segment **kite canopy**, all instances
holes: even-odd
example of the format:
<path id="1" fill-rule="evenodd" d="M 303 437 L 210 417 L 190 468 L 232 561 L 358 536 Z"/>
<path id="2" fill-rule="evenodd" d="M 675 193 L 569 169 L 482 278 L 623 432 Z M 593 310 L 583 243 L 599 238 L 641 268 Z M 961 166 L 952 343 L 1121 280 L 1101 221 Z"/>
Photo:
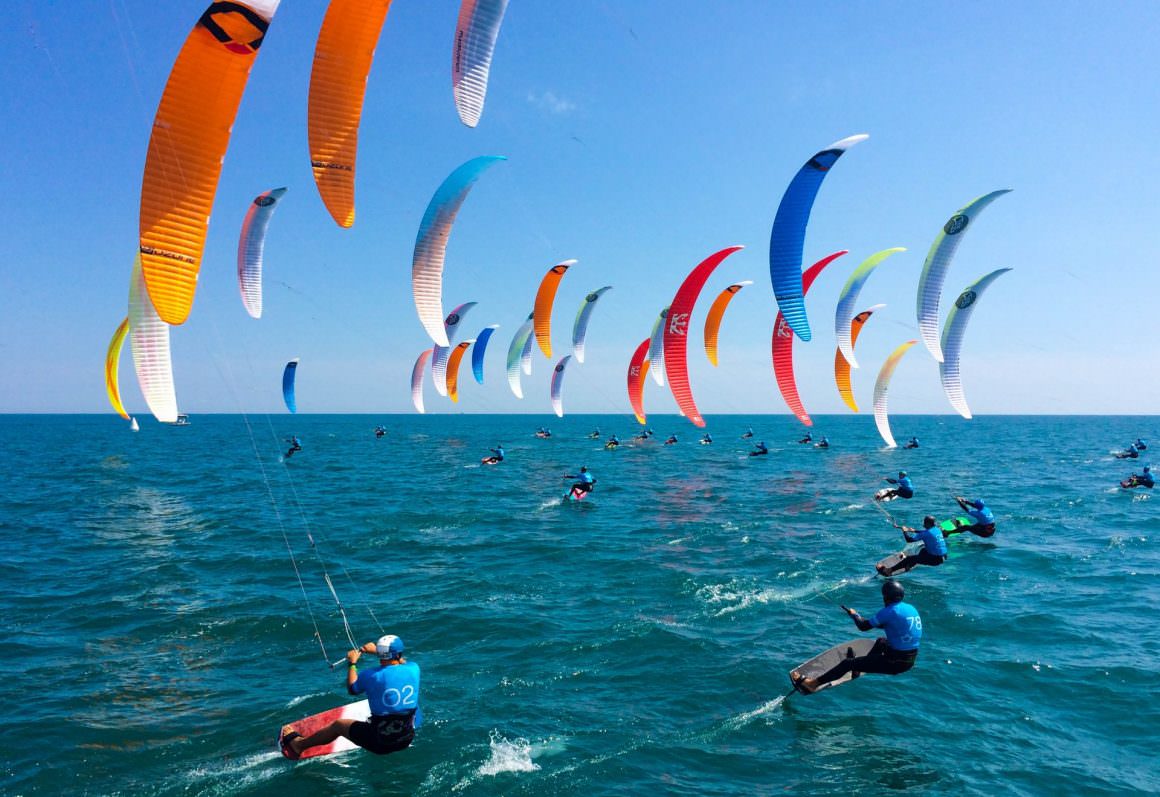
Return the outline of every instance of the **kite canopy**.
<path id="1" fill-rule="evenodd" d="M 512 391 L 517 398 L 523 398 L 520 376 L 521 362 L 526 359 L 530 366 L 530 346 L 533 329 L 533 315 L 529 314 L 526 320 L 519 328 L 513 337 L 508 349 L 506 365 L 508 382 Z"/>
<path id="2" fill-rule="evenodd" d="M 467 302 L 456 307 L 445 317 L 443 325 L 449 343 L 446 347 L 438 345 L 433 347 L 432 366 L 432 378 L 437 393 L 442 396 L 448 395 L 446 376 L 448 365 L 448 357 L 451 351 L 459 327 L 467 313 L 475 306 L 478 302 Z"/>
<path id="3" fill-rule="evenodd" d="M 168 79 L 153 124 L 143 176 L 139 224 L 139 243 L 144 280 L 153 307 L 161 320 L 174 325 L 185 323 L 193 302 L 209 220 L 227 147 L 239 104 L 253 64 L 280 0 L 249 0 L 245 2 L 212 2 L 200 17 L 178 55 Z"/>
<path id="4" fill-rule="evenodd" d="M 573 355 L 566 355 L 555 366 L 551 382 L 550 397 L 553 410 L 558 417 L 563 417 L 563 411 L 561 393 L 564 373 Z"/>
<path id="5" fill-rule="evenodd" d="M 711 306 L 706 317 L 704 329 L 704 343 L 706 354 L 711 364 L 716 367 L 718 363 L 718 337 L 720 325 L 725 311 L 734 296 L 745 286 L 752 285 L 752 281 L 747 280 L 730 285 L 719 294 Z"/>
<path id="6" fill-rule="evenodd" d="M 919 280 L 917 295 L 917 319 L 921 338 L 927 349 L 937 361 L 943 362 L 943 355 L 939 340 L 938 323 L 940 296 L 947 271 L 969 225 L 976 216 L 997 198 L 1010 192 L 1010 188 L 992 192 L 976 199 L 956 212 L 944 225 L 936 237 L 926 258 Z"/>
<path id="7" fill-rule="evenodd" d="M 412 401 L 417 411 L 422 414 L 425 413 L 423 398 L 423 378 L 426 363 L 433 353 L 433 349 L 428 349 L 421 352 L 416 361 L 413 367 L 411 379 L 411 389 Z"/>
<path id="8" fill-rule="evenodd" d="M 551 345 L 550 334 L 551 314 L 556 293 L 561 279 L 571 266 L 579 262 L 574 259 L 564 261 L 550 268 L 541 281 L 535 299 L 533 312 L 535 337 L 540 348 L 546 357 L 551 357 Z"/>
<path id="9" fill-rule="evenodd" d="M 887 447 L 892 448 L 898 447 L 890 430 L 887 406 L 887 394 L 890 381 L 901 357 L 914 345 L 919 341 L 911 340 L 900 345 L 888 356 L 881 369 L 877 378 L 874 390 L 873 403 L 875 422 L 878 430 Z"/>
<path id="10" fill-rule="evenodd" d="M 835 313 L 835 333 L 840 351 L 853 368 L 859 368 L 854 355 L 851 328 L 851 315 L 861 289 L 873 271 L 887 258 L 894 254 L 906 251 L 905 247 L 894 247 L 873 254 L 860 264 L 851 275 L 840 293 Z"/>
<path id="11" fill-rule="evenodd" d="M 323 20 L 315 50 L 308 95 L 308 140 L 314 180 L 327 210 L 340 227 L 349 228 L 355 223 L 354 186 L 359 129 L 368 77 L 377 44 L 391 0 L 331 0 Z"/>
<path id="12" fill-rule="evenodd" d="M 961 346 L 967 324 L 977 304 L 977 300 L 991 283 L 1000 276 L 1013 269 L 1007 268 L 1000 268 L 980 278 L 963 290 L 957 298 L 950 310 L 943 329 L 941 340 L 941 349 L 945 359 L 940 364 L 940 379 L 945 393 L 952 407 L 963 417 L 969 419 L 973 416 L 966 402 L 961 382 L 960 365 Z"/>
<path id="13" fill-rule="evenodd" d="M 435 344 L 445 347 L 451 347 L 443 326 L 442 281 L 447 242 L 456 217 L 472 186 L 482 173 L 495 163 L 507 159 L 501 156 L 481 156 L 464 163 L 453 171 L 438 188 L 429 203 L 418 230 L 413 257 L 412 273 L 413 295 L 419 319 Z"/>
<path id="14" fill-rule="evenodd" d="M 696 301 L 705 283 L 719 264 L 732 254 L 741 250 L 743 246 L 731 246 L 712 254 L 691 271 L 678 290 L 670 306 L 664 330 L 664 360 L 670 388 L 680 410 L 696 427 L 704 427 L 705 423 L 693 399 L 687 369 L 687 341 L 689 321 Z"/>
<path id="15" fill-rule="evenodd" d="M 647 358 L 651 365 L 650 372 L 653 380 L 659 386 L 664 386 L 665 365 L 664 360 L 663 337 L 665 323 L 670 307 L 665 307 L 660 311 L 651 331 L 649 349 Z"/>
<path id="16" fill-rule="evenodd" d="M 458 402 L 458 375 L 460 363 L 466 351 L 471 344 L 475 342 L 474 340 L 466 340 L 457 344 L 451 352 L 447 362 L 446 381 L 446 385 L 447 393 L 453 402 Z"/>
<path id="17" fill-rule="evenodd" d="M 461 4 L 453 50 L 452 77 L 454 98 L 459 118 L 468 127 L 476 127 L 481 117 L 486 96 L 490 67 L 495 45 L 507 6 L 507 0 L 464 0 Z"/>
<path id="18" fill-rule="evenodd" d="M 296 413 L 295 386 L 296 371 L 299 362 L 299 358 L 294 358 L 287 363 L 284 369 L 282 380 L 282 389 L 284 401 L 288 410 L 292 413 Z"/>
<path id="19" fill-rule="evenodd" d="M 108 347 L 105 366 L 106 389 L 110 403 L 115 411 L 126 420 L 131 419 L 122 404 L 119 389 L 119 361 L 125 339 L 129 330 L 129 320 L 127 316 L 116 329 Z"/>
<path id="20" fill-rule="evenodd" d="M 251 317 L 260 318 L 262 314 L 262 275 L 264 244 L 267 229 L 279 199 L 286 193 L 287 189 L 283 187 L 267 191 L 255 198 L 249 208 L 242 225 L 238 249 L 237 269 L 239 286 L 244 306 Z"/>
<path id="21" fill-rule="evenodd" d="M 574 321 L 572 337 L 574 355 L 579 363 L 584 363 L 585 341 L 589 319 L 599 298 L 613 286 L 604 286 L 593 292 L 587 294 L 581 304 Z"/>
<path id="22" fill-rule="evenodd" d="M 639 344 L 631 358 L 627 374 L 627 390 L 630 403 L 637 421 L 643 426 L 646 422 L 646 415 L 643 408 L 643 390 L 645 382 L 645 377 L 649 369 L 649 362 L 646 358 L 648 353 L 650 340 L 647 338 Z"/>
<path id="23" fill-rule="evenodd" d="M 835 379 L 839 393 L 843 400 L 852 411 L 856 414 L 859 410 L 853 395 L 851 380 L 851 369 L 850 364 L 839 348 L 835 350 L 834 369 Z M 873 313 L 884 308 L 886 304 L 879 304 L 871 307 L 855 316 L 851 322 L 851 349 L 855 346 L 863 326 Z"/>
<path id="24" fill-rule="evenodd" d="M 474 377 L 478 384 L 484 384 L 484 358 L 487 345 L 491 337 L 499 325 L 492 324 L 486 327 L 479 333 L 472 351 L 472 368 Z"/>
<path id="25" fill-rule="evenodd" d="M 176 423 L 178 414 L 172 370 L 169 337 L 169 325 L 162 321 L 151 303 L 143 274 L 142 259 L 139 255 L 135 260 L 130 288 L 129 321 L 131 350 L 140 389 L 151 412 L 159 422 Z"/>
<path id="26" fill-rule="evenodd" d="M 793 352 L 794 334 L 780 309 L 776 318 L 771 344 L 772 357 L 775 376 L 780 392 L 787 405 L 798 419 L 807 426 L 812 426 L 812 420 L 805 410 L 798 393 L 793 362 Z M 848 253 L 848 250 L 840 250 L 821 259 L 806 270 L 802 277 L 802 292 L 804 297 L 821 271 L 836 259 Z"/>
<path id="27" fill-rule="evenodd" d="M 859 134 L 843 139 L 816 153 L 804 164 L 788 186 L 779 205 L 771 232 L 769 260 L 771 279 L 779 310 L 792 330 L 806 342 L 811 338 L 804 302 L 804 287 L 802 281 L 802 267 L 805 233 L 814 201 L 825 176 L 845 151 L 856 144 L 867 139 L 869 135 Z"/>

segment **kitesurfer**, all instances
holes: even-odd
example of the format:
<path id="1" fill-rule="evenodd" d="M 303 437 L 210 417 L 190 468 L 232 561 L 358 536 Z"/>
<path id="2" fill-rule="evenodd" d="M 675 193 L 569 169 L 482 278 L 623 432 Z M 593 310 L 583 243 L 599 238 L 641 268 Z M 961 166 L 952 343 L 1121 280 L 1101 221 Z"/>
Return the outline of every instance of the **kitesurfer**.
<path id="1" fill-rule="evenodd" d="M 863 656 L 845 658 L 830 670 L 815 678 L 802 677 L 797 671 L 791 672 L 791 680 L 798 691 L 809 694 L 824 684 L 839 679 L 847 673 L 898 675 L 912 668 L 917 657 L 922 631 L 921 617 L 915 607 L 904 601 L 905 593 L 901 583 L 889 578 L 882 586 L 883 608 L 870 619 L 863 618 L 856 610 L 841 606 L 862 632 L 882 627 L 887 637 L 878 639 L 869 653 Z"/>
<path id="2" fill-rule="evenodd" d="M 638 435 L 633 439 L 643 440 L 647 440 L 651 438 L 654 434 L 652 430 L 647 428 Z"/>
<path id="3" fill-rule="evenodd" d="M 700 441 L 700 444 L 705 445 L 709 445 L 713 443 L 713 438 L 712 440 L 711 434 L 707 433 L 703 435 Z"/>
<path id="4" fill-rule="evenodd" d="M 912 437 L 904 446 L 905 449 L 915 449 L 919 447 L 919 442 L 917 437 Z"/>
<path id="5" fill-rule="evenodd" d="M 386 435 L 386 429 L 382 425 L 378 425 L 375 430 L 375 434 L 376 438 L 381 438 Z"/>
<path id="6" fill-rule="evenodd" d="M 618 447 L 620 443 L 619 439 L 615 433 L 610 435 L 605 444 L 605 449 L 612 450 Z"/>
<path id="7" fill-rule="evenodd" d="M 753 451 L 749 452 L 749 456 L 753 456 L 766 455 L 769 453 L 766 445 L 764 441 L 760 441 L 755 445 L 755 449 Z"/>
<path id="8" fill-rule="evenodd" d="M 671 434 L 668 439 L 664 443 L 665 446 L 674 444 L 678 442 L 677 436 L 675 434 Z"/>
<path id="9" fill-rule="evenodd" d="M 830 445 L 827 437 L 823 436 L 819 442 L 814 445 L 815 448 L 826 448 L 830 447 Z"/>
<path id="10" fill-rule="evenodd" d="M 407 662 L 403 657 L 404 643 L 397 636 L 388 634 L 347 653 L 348 663 L 346 681 L 349 694 L 355 696 L 366 693 L 372 713 L 368 721 L 338 719 L 308 737 L 302 737 L 288 725 L 284 727 L 281 742 L 283 756 L 298 760 L 304 751 L 312 747 L 328 744 L 341 736 L 374 753 L 382 755 L 405 749 L 413 740 L 417 721 L 420 675 L 419 664 Z M 379 667 L 358 672 L 357 663 L 362 653 L 378 655 Z"/>
<path id="11" fill-rule="evenodd" d="M 907 542 L 923 542 L 923 548 L 916 553 L 909 555 L 891 567 L 878 566 L 878 574 L 889 577 L 898 571 L 906 571 L 917 565 L 939 566 L 947 559 L 947 548 L 945 538 L 941 530 L 937 526 L 936 517 L 928 515 L 923 518 L 923 529 L 916 529 L 905 526 L 895 526 L 902 531 Z"/>
<path id="12" fill-rule="evenodd" d="M 972 524 L 955 529 L 952 533 L 970 532 L 982 537 L 988 537 L 993 536 L 996 530 L 996 522 L 993 514 L 982 499 L 968 500 L 962 497 L 956 496 L 955 500 L 960 506 L 975 522 Z"/>
<path id="13" fill-rule="evenodd" d="M 1147 449 L 1147 445 L 1145 441 L 1139 438 L 1137 438 L 1134 444 L 1138 451 L 1143 451 Z"/>
<path id="14" fill-rule="evenodd" d="M 812 433 L 807 431 L 807 432 L 803 438 L 797 441 L 800 444 L 807 444 L 812 443 L 813 439 L 812 437 Z"/>
<path id="15" fill-rule="evenodd" d="M 885 481 L 897 487 L 882 491 L 875 496 L 875 500 L 885 500 L 893 498 L 901 498 L 908 499 L 913 498 L 914 494 L 913 484 L 905 471 L 898 471 L 898 479 L 886 478 Z"/>
<path id="16" fill-rule="evenodd" d="M 1128 458 L 1139 458 L 1139 451 L 1138 446 L 1133 442 L 1125 451 L 1117 452 L 1114 456 L 1119 459 Z"/>
<path id="17" fill-rule="evenodd" d="M 1137 487 L 1145 487 L 1150 489 L 1154 487 L 1154 479 L 1150 465 L 1146 465 L 1143 470 L 1143 474 L 1132 474 L 1120 484 L 1123 487 L 1129 489 Z"/>
<path id="18" fill-rule="evenodd" d="M 302 450 L 302 446 L 300 440 L 296 436 L 292 436 L 284 440 L 291 445 L 284 456 L 284 459 L 288 459 L 296 452 Z"/>
<path id="19" fill-rule="evenodd" d="M 748 427 L 745 433 L 741 434 L 741 439 L 751 439 L 754 435 L 752 428 Z"/>
<path id="20" fill-rule="evenodd" d="M 578 480 L 572 486 L 570 492 L 572 497 L 576 499 L 580 498 L 586 493 L 591 492 L 596 482 L 596 480 L 588 470 L 586 466 L 582 466 L 578 474 L 565 474 L 563 478 L 573 478 Z"/>
<path id="21" fill-rule="evenodd" d="M 505 453 L 502 443 L 498 443 L 496 448 L 489 448 L 493 455 L 494 456 L 486 457 L 481 461 L 486 464 L 497 464 L 503 461 Z"/>
<path id="22" fill-rule="evenodd" d="M 601 436 L 600 430 L 597 428 L 592 431 L 588 436 L 589 439 L 599 439 Z"/>
<path id="23" fill-rule="evenodd" d="M 551 432 L 549 428 L 543 427 L 539 427 L 535 433 L 535 437 L 545 439 L 551 437 Z"/>

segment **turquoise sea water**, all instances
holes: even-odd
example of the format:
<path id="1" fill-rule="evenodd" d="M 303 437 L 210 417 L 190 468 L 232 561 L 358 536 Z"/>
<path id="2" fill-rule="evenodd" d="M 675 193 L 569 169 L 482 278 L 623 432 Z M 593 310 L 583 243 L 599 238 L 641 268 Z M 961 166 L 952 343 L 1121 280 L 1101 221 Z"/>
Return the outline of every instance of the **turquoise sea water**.
<path id="1" fill-rule="evenodd" d="M 1160 496 L 1114 486 L 1148 459 L 1115 462 L 1108 453 L 1138 436 L 1160 440 L 1157 418 L 1030 417 L 895 417 L 896 438 L 920 437 L 920 450 L 884 450 L 868 417 L 820 417 L 814 430 L 834 443 L 826 452 L 795 444 L 803 429 L 788 416 L 710 417 L 714 446 L 696 445 L 700 432 L 678 416 L 649 418 L 660 439 L 676 431 L 679 445 L 627 444 L 610 453 L 584 436 L 595 427 L 627 439 L 638 427 L 625 417 L 459 416 L 195 416 L 184 429 L 143 421 L 139 434 L 109 416 L 0 416 L 2 616 L 0 703 L 4 744 L 0 791 L 6 794 L 236 795 L 395 794 L 533 795 L 749 794 L 1127 794 L 1160 792 L 1160 629 Z M 901 576 L 924 621 L 924 643 L 915 669 L 899 677 L 870 676 L 818 695 L 783 697 L 791 667 L 858 632 L 838 604 L 871 611 L 881 605 L 873 562 L 900 547 L 901 538 L 868 499 L 900 467 L 912 475 L 919 495 L 890 505 L 903 522 L 956 514 L 953 493 L 985 497 L 1000 519 L 997 536 L 953 541 L 949 563 Z M 423 671 L 424 725 L 411 749 L 385 758 L 354 752 L 292 765 L 275 751 L 279 725 L 346 702 L 343 671 L 327 667 L 350 647 L 322 570 L 328 571 L 360 644 L 386 631 L 400 634 Z M 567 473 L 585 463 L 599 479 L 595 494 L 580 504 L 560 504 Z M 496 468 L 477 465 L 488 447 L 503 441 L 509 458 Z M 747 458 L 746 426 L 772 449 L 768 457 Z M 288 434 L 298 434 L 305 448 L 285 464 L 279 461 Z M 549 441 L 532 437 L 542 422 L 555 432 Z"/>

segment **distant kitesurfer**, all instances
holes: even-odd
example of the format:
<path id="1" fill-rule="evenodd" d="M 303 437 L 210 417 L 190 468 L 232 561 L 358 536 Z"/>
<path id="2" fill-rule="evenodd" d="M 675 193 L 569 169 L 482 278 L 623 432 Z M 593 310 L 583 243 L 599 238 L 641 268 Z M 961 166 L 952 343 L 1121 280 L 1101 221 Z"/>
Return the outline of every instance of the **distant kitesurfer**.
<path id="1" fill-rule="evenodd" d="M 348 663 L 346 681 L 349 694 L 354 696 L 366 694 L 371 710 L 369 721 L 338 719 L 304 739 L 288 725 L 284 727 L 281 742 L 283 756 L 296 760 L 309 748 L 330 743 L 341 736 L 374 753 L 382 755 L 405 749 L 414 739 L 415 729 L 420 723 L 417 718 L 420 678 L 420 667 L 403 659 L 403 641 L 394 635 L 384 635 L 375 642 L 368 642 L 360 649 L 350 650 L 347 654 Z M 380 666 L 359 672 L 356 665 L 362 653 L 378 655 Z"/>
<path id="2" fill-rule="evenodd" d="M 381 438 L 386 435 L 387 432 L 384 426 L 380 425 L 375 427 L 375 435 L 377 438 Z"/>
<path id="3" fill-rule="evenodd" d="M 596 482 L 596 480 L 588 470 L 586 466 L 582 466 L 578 474 L 565 474 L 563 478 L 573 478 L 578 480 L 572 486 L 570 492 L 572 497 L 578 499 L 585 493 L 591 492 Z"/>
<path id="4" fill-rule="evenodd" d="M 599 439 L 601 436 L 600 430 L 597 428 L 592 431 L 588 436 L 589 439 Z"/>
<path id="5" fill-rule="evenodd" d="M 545 439 L 551 437 L 551 431 L 546 427 L 539 427 L 535 433 L 535 437 Z"/>
<path id="6" fill-rule="evenodd" d="M 288 459 L 296 452 L 302 450 L 302 446 L 300 440 L 295 436 L 291 436 L 290 438 L 286 438 L 286 442 L 291 445 L 285 454 L 283 459 Z"/>
<path id="7" fill-rule="evenodd" d="M 713 443 L 713 438 L 712 440 L 711 434 L 707 433 L 703 435 L 700 441 L 700 444 L 705 445 L 709 445 Z"/>
<path id="8" fill-rule="evenodd" d="M 1120 484 L 1123 487 L 1129 489 L 1137 487 L 1145 487 L 1150 489 L 1154 487 L 1154 479 L 1150 465 L 1146 465 L 1143 470 L 1143 474 L 1132 474 Z"/>
<path id="9" fill-rule="evenodd" d="M 671 434 L 668 439 L 664 443 L 665 446 L 674 444 L 678 442 L 677 436 L 675 434 Z"/>
<path id="10" fill-rule="evenodd" d="M 1147 449 L 1147 445 L 1145 441 L 1139 438 L 1137 438 L 1134 444 L 1138 451 L 1143 451 Z"/>
<path id="11" fill-rule="evenodd" d="M 754 435 L 752 428 L 748 427 L 745 433 L 741 434 L 741 439 L 751 439 Z"/>
<path id="12" fill-rule="evenodd" d="M 996 522 L 993 514 L 982 499 L 969 500 L 956 495 L 955 500 L 966 513 L 975 521 L 973 524 L 961 527 L 949 533 L 955 533 L 970 532 L 981 537 L 988 537 L 993 536 L 996 530 Z"/>
<path id="13" fill-rule="evenodd" d="M 1139 447 L 1133 442 L 1125 451 L 1117 452 L 1114 456 L 1119 459 L 1128 458 L 1139 458 Z"/>
<path id="14" fill-rule="evenodd" d="M 620 443 L 619 439 L 615 433 L 610 435 L 605 443 L 605 449 L 611 450 L 617 448 Z"/>
<path id="15" fill-rule="evenodd" d="M 815 448 L 828 448 L 830 445 L 827 437 L 823 436 L 819 442 L 814 445 Z"/>
<path id="16" fill-rule="evenodd" d="M 919 447 L 919 442 L 917 437 L 912 437 L 904 446 L 905 449 L 915 449 Z"/>
<path id="17" fill-rule="evenodd" d="M 505 452 L 501 442 L 494 448 L 489 448 L 493 455 L 489 457 L 486 457 L 481 461 L 486 464 L 497 464 L 504 460 Z"/>
<path id="18" fill-rule="evenodd" d="M 923 548 L 916 553 L 909 555 L 889 568 L 879 566 L 878 574 L 889 577 L 898 571 L 906 571 L 917 565 L 939 566 L 947 559 L 947 548 L 945 538 L 934 517 L 927 515 L 923 520 L 923 529 L 916 529 L 906 526 L 895 526 L 902 531 L 907 542 L 923 542 Z"/>
<path id="19" fill-rule="evenodd" d="M 755 456 L 766 455 L 769 453 L 766 445 L 763 441 L 759 441 L 755 446 L 754 450 L 749 452 L 749 456 Z"/>
<path id="20" fill-rule="evenodd" d="M 909 499 L 913 498 L 914 494 L 913 484 L 905 471 L 898 471 L 898 479 L 887 478 L 884 480 L 888 483 L 897 486 L 891 489 L 882 491 L 876 495 L 875 500 L 886 500 L 894 498 L 900 498 Z"/>
<path id="21" fill-rule="evenodd" d="M 824 684 L 838 679 L 849 673 L 898 675 L 912 668 L 917 657 L 922 631 L 921 617 L 915 607 L 903 601 L 905 594 L 902 583 L 889 578 L 881 588 L 884 606 L 870 619 L 863 618 L 856 610 L 841 606 L 862 632 L 881 627 L 886 633 L 886 638 L 879 638 L 868 654 L 841 660 L 834 668 L 816 678 L 804 678 L 796 670 L 790 674 L 795 689 L 808 695 Z"/>
<path id="22" fill-rule="evenodd" d="M 797 441 L 800 444 L 810 444 L 813 440 L 811 432 L 807 432 L 803 438 Z"/>

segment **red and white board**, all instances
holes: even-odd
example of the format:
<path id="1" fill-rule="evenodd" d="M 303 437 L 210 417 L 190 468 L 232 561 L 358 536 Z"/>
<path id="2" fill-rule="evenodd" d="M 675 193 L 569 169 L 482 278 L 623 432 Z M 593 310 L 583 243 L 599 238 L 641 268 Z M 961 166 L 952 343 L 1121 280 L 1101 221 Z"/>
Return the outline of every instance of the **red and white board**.
<path id="1" fill-rule="evenodd" d="M 303 737 L 307 737 L 338 719 L 368 720 L 370 716 L 370 709 L 368 700 L 362 700 L 322 712 L 288 724 L 289 729 L 297 732 Z M 300 758 L 304 759 L 346 751 L 358 747 L 346 737 L 340 736 L 331 743 L 310 748 L 304 751 Z M 280 730 L 278 744 L 280 750 L 283 731 Z"/>

